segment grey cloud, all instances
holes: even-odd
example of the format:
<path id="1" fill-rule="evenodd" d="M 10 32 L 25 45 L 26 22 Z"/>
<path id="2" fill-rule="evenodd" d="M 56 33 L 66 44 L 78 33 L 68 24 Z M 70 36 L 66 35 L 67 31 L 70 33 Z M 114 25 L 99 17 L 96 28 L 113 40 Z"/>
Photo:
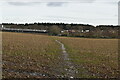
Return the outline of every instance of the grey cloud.
<path id="1" fill-rule="evenodd" d="M 86 3 L 92 3 L 96 0 L 73 0 L 75 1 L 71 0 L 70 1 L 62 2 L 49 2 L 48 1 L 47 6 L 52 7 L 58 7 L 62 6 L 67 3 L 77 2 Z"/>
<path id="2" fill-rule="evenodd" d="M 80 2 L 91 3 L 95 2 L 95 0 L 80 0 Z M 79 1 L 79 0 L 78 0 Z"/>
<path id="3" fill-rule="evenodd" d="M 44 3 L 42 2 L 8 2 L 9 5 L 20 6 L 26 6 L 33 5 L 37 5 L 41 3 Z M 63 4 L 67 3 L 65 2 L 46 2 L 47 4 L 45 5 L 52 7 L 63 6 Z"/>
<path id="4" fill-rule="evenodd" d="M 22 6 L 33 5 L 40 4 L 40 2 L 8 2 L 8 4 L 18 6 Z"/>
<path id="5" fill-rule="evenodd" d="M 58 7 L 62 6 L 66 3 L 78 2 L 85 3 L 92 3 L 96 1 L 97 0 L 63 0 L 59 2 L 55 1 L 57 2 L 52 2 L 52 0 L 50 1 L 46 0 L 45 2 L 48 3 L 46 5 L 50 7 Z M 44 2 L 41 1 L 39 1 L 35 2 L 37 1 L 33 2 L 29 1 L 28 3 L 28 1 L 26 2 L 22 1 L 24 2 L 20 1 L 18 1 L 14 2 L 16 1 L 12 1 L 10 2 L 6 2 L 10 5 L 19 6 L 21 6 L 25 5 L 23 6 L 33 5 L 37 5 Z"/>
<path id="6" fill-rule="evenodd" d="M 53 7 L 58 7 L 62 6 L 67 2 L 50 2 L 46 4 L 48 5 L 46 6 Z"/>
<path id="7" fill-rule="evenodd" d="M 120 0 L 118 3 L 119 7 L 120 5 Z"/>

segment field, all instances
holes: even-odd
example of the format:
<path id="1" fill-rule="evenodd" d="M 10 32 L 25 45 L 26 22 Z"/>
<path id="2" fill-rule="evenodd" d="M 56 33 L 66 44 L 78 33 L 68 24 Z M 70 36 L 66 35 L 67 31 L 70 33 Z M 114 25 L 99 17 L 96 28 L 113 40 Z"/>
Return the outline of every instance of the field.
<path id="1" fill-rule="evenodd" d="M 73 61 L 75 63 L 78 68 L 77 68 L 79 72 L 78 76 L 79 75 L 81 75 L 80 72 L 81 74 L 81 69 L 79 67 L 81 66 L 86 69 L 90 72 L 91 72 L 94 77 L 99 76 L 97 77 L 106 78 L 114 78 L 118 76 L 118 40 L 116 39 L 95 39 L 79 38 L 70 38 L 62 37 L 58 39 L 61 41 L 64 45 L 65 43 L 65 45 L 70 56 L 72 62 Z M 85 76 L 84 74 L 83 76 Z"/>
<path id="2" fill-rule="evenodd" d="M 10 33 L 4 32 L 6 33 L 2 33 L 3 39 L 3 78 L 15 77 L 20 78 L 24 77 L 28 78 L 29 77 L 35 77 L 39 78 L 46 77 L 56 77 L 56 75 L 60 75 L 61 73 L 57 71 L 56 67 L 57 68 L 61 67 L 61 64 L 59 67 L 60 62 L 61 62 L 59 57 L 60 53 L 59 46 L 47 36 L 41 35 L 30 34 L 18 33 Z"/>
<path id="3" fill-rule="evenodd" d="M 57 40 L 64 44 L 67 52 L 70 59 L 69 63 L 71 62 L 77 71 L 79 71 L 74 74 L 74 77 L 84 78 L 103 77 L 101 78 L 109 77 L 113 77 L 113 78 L 117 77 L 118 73 L 117 74 L 118 68 L 118 57 L 117 59 L 118 53 L 118 40 L 116 39 L 94 39 L 80 38 L 60 37 L 49 36 L 45 35 L 22 33 L 16 33 L 4 32 L 2 33 L 3 43 L 3 56 L 3 78 L 12 78 L 10 77 L 19 78 L 30 78 L 34 77 L 37 78 L 41 78 L 56 77 L 54 78 L 63 77 L 68 77 L 67 72 L 68 74 L 68 71 L 63 69 L 69 68 L 68 65 L 64 65 L 66 64 L 64 59 L 61 53 L 62 53 L 61 46 L 54 40 Z"/>

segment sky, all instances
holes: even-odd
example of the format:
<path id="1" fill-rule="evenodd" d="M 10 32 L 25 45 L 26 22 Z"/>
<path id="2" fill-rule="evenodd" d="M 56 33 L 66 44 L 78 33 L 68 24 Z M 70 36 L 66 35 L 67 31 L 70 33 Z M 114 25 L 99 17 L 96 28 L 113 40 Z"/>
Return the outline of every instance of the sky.
<path id="1" fill-rule="evenodd" d="M 78 23 L 83 24 L 100 25 L 118 25 L 118 4 L 119 0 L 0 0 L 0 23 L 6 22 L 11 23 L 26 23 L 43 22 L 55 22 L 60 23 L 58 22 L 69 23 Z"/>

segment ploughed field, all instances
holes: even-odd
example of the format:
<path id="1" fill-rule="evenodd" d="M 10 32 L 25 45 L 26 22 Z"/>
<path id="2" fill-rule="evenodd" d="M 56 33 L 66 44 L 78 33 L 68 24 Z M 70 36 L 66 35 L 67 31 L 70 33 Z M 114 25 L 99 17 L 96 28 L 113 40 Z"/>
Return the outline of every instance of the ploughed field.
<path id="1" fill-rule="evenodd" d="M 3 78 L 51 78 L 57 78 L 68 77 L 75 78 L 73 77 L 82 78 L 91 78 L 96 77 L 94 78 L 103 77 L 101 78 L 110 77 L 117 77 L 118 73 L 118 48 L 118 40 L 116 39 L 93 39 L 81 38 L 61 37 L 57 37 L 44 35 L 25 33 L 16 33 L 6 32 L 2 32 L 2 46 L 3 52 L 2 56 L 3 64 Z M 69 61 L 65 60 L 64 59 L 61 47 L 61 45 L 56 42 L 56 40 L 64 44 L 66 52 L 69 58 Z M 73 68 L 69 69 L 71 64 Z M 69 76 L 69 71 L 72 76 Z M 75 73 L 70 72 L 75 71 Z M 70 63 L 69 65 L 66 63 Z M 76 70 L 72 70 L 73 69 L 74 69 Z"/>

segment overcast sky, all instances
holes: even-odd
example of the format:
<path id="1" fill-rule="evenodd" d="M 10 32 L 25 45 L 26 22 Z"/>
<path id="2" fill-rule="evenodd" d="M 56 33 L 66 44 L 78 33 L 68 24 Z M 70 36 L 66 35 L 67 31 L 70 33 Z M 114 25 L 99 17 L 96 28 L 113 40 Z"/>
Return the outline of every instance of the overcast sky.
<path id="1" fill-rule="evenodd" d="M 102 24 L 113 25 L 117 25 L 118 23 L 118 1 L 120 0 L 0 0 L 0 21 L 3 22 L 23 23 L 30 22 L 32 23 L 37 22 L 56 22 L 73 23 L 81 23 L 97 25 Z"/>

